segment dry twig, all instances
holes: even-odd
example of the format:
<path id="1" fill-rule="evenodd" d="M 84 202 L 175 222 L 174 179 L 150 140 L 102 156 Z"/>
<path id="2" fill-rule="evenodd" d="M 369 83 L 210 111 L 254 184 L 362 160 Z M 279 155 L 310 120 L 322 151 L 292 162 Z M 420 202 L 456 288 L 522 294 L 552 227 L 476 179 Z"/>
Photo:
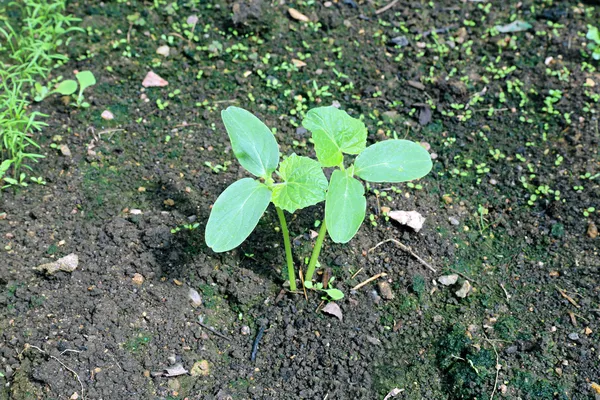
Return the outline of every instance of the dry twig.
<path id="1" fill-rule="evenodd" d="M 561 295 L 563 297 L 566 299 L 573 305 L 577 308 L 581 308 L 580 307 L 576 301 L 572 298 L 566 294 L 566 292 L 555 285 L 555 287 L 557 290 Z"/>
<path id="2" fill-rule="evenodd" d="M 433 272 L 437 272 L 435 268 L 434 268 L 429 264 L 421 258 L 409 247 L 403 244 L 399 241 L 395 239 L 388 239 L 379 243 L 375 246 L 368 250 L 368 252 L 372 252 L 373 251 L 380 246 L 388 242 L 392 242 L 402 249 L 410 254 L 416 259 L 423 265 L 430 269 Z"/>
<path id="3" fill-rule="evenodd" d="M 215 329 L 199 321 L 196 321 L 200 326 L 208 330 L 212 333 L 219 337 L 220 337 L 228 341 L 230 341 L 230 338 L 221 333 Z"/>
<path id="4" fill-rule="evenodd" d="M 496 367 L 495 365 L 496 373 L 494 387 L 492 392 L 490 396 L 490 400 L 493 400 L 495 393 L 496 393 L 499 376 L 499 373 L 502 366 L 499 363 L 499 356 L 495 346 L 492 341 L 487 338 L 487 335 L 485 338 L 492 347 L 496 356 Z"/>
<path id="5" fill-rule="evenodd" d="M 31 348 L 36 350 L 50 358 L 55 360 L 56 361 L 67 370 L 73 374 L 76 378 L 80 385 L 81 389 L 81 394 L 82 400 L 85 400 L 85 392 L 83 384 L 78 374 L 72 369 L 63 363 L 61 360 L 36 346 L 28 344 L 25 344 L 25 348 L 24 350 Z"/>
<path id="6" fill-rule="evenodd" d="M 369 283 L 381 277 L 384 277 L 388 275 L 384 272 L 382 272 L 380 273 L 375 275 L 360 283 L 351 289 L 352 290 L 357 290 Z"/>
<path id="7" fill-rule="evenodd" d="M 399 0 L 394 0 L 385 6 L 377 10 L 376 10 L 375 14 L 378 15 L 385 12 L 386 11 L 393 7 L 397 4 Z"/>

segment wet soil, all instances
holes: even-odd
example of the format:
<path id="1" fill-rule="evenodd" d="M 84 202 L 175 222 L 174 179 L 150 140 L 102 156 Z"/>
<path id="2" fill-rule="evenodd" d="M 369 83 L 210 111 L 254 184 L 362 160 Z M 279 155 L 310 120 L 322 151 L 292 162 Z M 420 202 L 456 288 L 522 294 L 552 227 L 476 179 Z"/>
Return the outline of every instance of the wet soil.
<path id="1" fill-rule="evenodd" d="M 50 98 L 35 107 L 50 115 L 39 139 L 46 157 L 34 168 L 48 183 L 0 194 L 0 216 L 0 399 L 382 399 L 396 387 L 400 399 L 595 399 L 600 395 L 593 385 L 600 382 L 600 258 L 593 226 L 600 226 L 599 173 L 598 93 L 600 64 L 586 55 L 585 25 L 599 21 L 600 9 L 591 3 L 539 1 L 504 2 L 502 6 L 483 2 L 400 2 L 376 15 L 385 2 L 260 2 L 256 0 L 236 2 L 112 2 L 70 2 L 69 10 L 80 18 L 86 33 L 76 36 L 67 50 L 72 60 L 55 72 L 69 77 L 73 70 L 92 69 L 99 82 L 85 95 L 92 107 L 84 110 L 65 105 L 59 98 Z M 276 130 L 282 153 L 314 154 L 306 132 L 298 126 L 305 109 L 334 101 L 354 116 L 363 115 L 371 143 L 394 136 L 428 143 L 435 158 L 433 173 L 413 185 L 372 185 L 368 192 L 368 217 L 355 239 L 343 246 L 326 241 L 320 265 L 331 270 L 346 298 L 339 302 L 344 320 L 323 314 L 320 294 L 295 295 L 281 292 L 285 277 L 282 244 L 274 209 L 269 209 L 250 238 L 234 251 L 216 255 L 205 246 L 202 233 L 212 204 L 223 189 L 247 173 L 236 164 L 218 113 L 231 103 L 252 110 Z M 297 266 L 302 266 L 314 243 L 310 231 L 324 210 L 318 205 L 289 217 Z M 381 208 L 418 211 L 428 219 L 418 234 L 385 218 Z M 77 270 L 46 275 L 33 268 L 72 253 L 80 257 Z M 354 285 L 385 271 L 394 298 L 383 298 L 375 282 L 353 291 Z M 527 31 L 503 35 L 490 29 L 516 19 L 529 21 L 534 27 Z M 165 88 L 142 88 L 141 82 L 150 69 L 170 82 Z M 436 269 L 435 273 L 391 242 L 374 247 L 386 239 L 398 239 Z M 306 14 L 312 22 L 304 24 L 288 16 L 289 6 Z M 167 378 L 164 371 L 178 363 L 191 373 Z M 550 89 L 562 91 L 552 113 L 546 102 Z M 440 285 L 440 275 L 459 274 L 455 286 Z M 194 308 L 187 295 L 192 288 L 202 296 L 202 305 Z M 473 288 L 464 299 L 455 295 L 467 279 Z M 51 143 L 68 145 L 71 157 L 50 147 Z M 254 362 L 250 358 L 259 330 L 263 333 Z M 171 47 L 168 58 L 154 53 L 161 44 Z M 108 122 L 99 116 L 108 108 L 116 117 Z M 200 19 L 194 28 L 185 21 L 193 14 Z M 132 23 L 126 17 L 138 12 L 143 20 Z M 307 65 L 295 68 L 292 59 L 303 60 Z M 196 222 L 200 225 L 192 231 L 181 226 Z M 209 166 L 227 164 L 217 174 Z M 156 99 L 170 103 L 161 110 Z"/>

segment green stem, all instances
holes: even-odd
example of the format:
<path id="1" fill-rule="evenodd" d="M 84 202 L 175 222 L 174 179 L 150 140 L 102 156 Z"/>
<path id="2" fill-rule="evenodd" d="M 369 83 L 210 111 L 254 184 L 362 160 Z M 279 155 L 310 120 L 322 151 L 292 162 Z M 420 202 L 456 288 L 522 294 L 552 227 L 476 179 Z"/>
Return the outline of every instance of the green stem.
<path id="1" fill-rule="evenodd" d="M 327 230 L 324 218 L 322 221 L 320 230 L 314 247 L 306 274 L 305 281 L 311 281 L 313 276 L 320 253 L 324 239 L 326 235 Z"/>
<path id="2" fill-rule="evenodd" d="M 296 283 L 295 273 L 292 255 L 290 238 L 286 220 L 283 211 L 279 207 L 275 207 L 279 218 L 284 241 L 284 245 L 288 270 L 288 274 L 290 285 L 290 290 L 293 291 L 297 290 Z"/>

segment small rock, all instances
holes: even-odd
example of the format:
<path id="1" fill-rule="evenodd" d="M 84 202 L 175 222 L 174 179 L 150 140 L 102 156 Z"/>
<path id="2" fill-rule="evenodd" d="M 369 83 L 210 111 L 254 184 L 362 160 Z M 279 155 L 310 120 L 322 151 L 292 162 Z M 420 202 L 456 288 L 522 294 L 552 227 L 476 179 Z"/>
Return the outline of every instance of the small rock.
<path id="1" fill-rule="evenodd" d="M 241 330 L 241 334 L 245 336 L 249 335 L 251 332 L 250 327 L 245 325 L 246 326 L 242 326 Z"/>
<path id="2" fill-rule="evenodd" d="M 379 304 L 381 302 L 381 298 L 377 292 L 376 290 L 372 290 L 369 292 L 370 296 L 375 304 Z"/>
<path id="3" fill-rule="evenodd" d="M 457 219 L 453 217 L 449 217 L 448 219 L 451 224 L 451 225 L 456 226 L 460 225 L 459 219 L 458 221 Z"/>
<path id="4" fill-rule="evenodd" d="M 168 81 L 167 81 L 152 71 L 149 71 L 144 79 L 142 83 L 142 86 L 147 87 L 163 87 L 168 85 Z"/>
<path id="5" fill-rule="evenodd" d="M 147 378 L 150 377 L 150 371 L 148 370 L 144 370 L 143 372 L 143 376 Z"/>
<path id="6" fill-rule="evenodd" d="M 132 278 L 132 280 L 133 284 L 138 285 L 142 285 L 145 279 L 142 274 L 136 273 L 135 273 Z"/>
<path id="7" fill-rule="evenodd" d="M 587 234 L 590 238 L 595 239 L 598 235 L 598 229 L 594 222 L 592 221 L 591 221 L 588 226 L 587 230 Z"/>
<path id="8" fill-rule="evenodd" d="M 156 53 L 165 57 L 168 57 L 170 53 L 170 47 L 166 45 L 161 45 L 163 46 L 158 47 L 156 51 Z"/>
<path id="9" fill-rule="evenodd" d="M 167 206 L 174 206 L 175 203 L 174 200 L 170 199 L 165 199 L 163 203 Z"/>
<path id="10" fill-rule="evenodd" d="M 308 17 L 297 10 L 293 8 L 289 8 L 288 11 L 288 12 L 293 19 L 303 22 L 308 22 L 309 20 L 309 18 Z"/>
<path id="11" fill-rule="evenodd" d="M 590 78 L 586 78 L 586 80 L 585 85 L 589 87 L 594 87 L 595 85 L 595 81 Z"/>
<path id="12" fill-rule="evenodd" d="M 78 264 L 78 256 L 73 253 L 61 258 L 54 262 L 43 264 L 35 268 L 37 270 L 45 273 L 50 275 L 58 271 L 73 272 L 77 268 Z"/>
<path id="13" fill-rule="evenodd" d="M 175 364 L 177 360 L 175 355 L 173 354 L 169 356 L 167 360 L 168 360 L 169 364 L 173 365 Z"/>
<path id="14" fill-rule="evenodd" d="M 111 111 L 107 110 L 104 110 L 101 115 L 101 119 L 102 118 L 106 120 L 110 120 L 114 119 L 114 115 Z"/>
<path id="15" fill-rule="evenodd" d="M 164 376 L 167 377 L 172 377 L 186 374 L 189 372 L 181 365 L 183 364 L 177 364 L 173 366 L 165 369 L 164 372 Z"/>
<path id="16" fill-rule="evenodd" d="M 489 183 L 492 185 L 497 185 L 498 181 L 497 183 L 497 180 L 496 180 L 492 178 L 493 179 L 490 179 Z"/>
<path id="17" fill-rule="evenodd" d="M 568 334 L 568 338 L 573 341 L 578 341 L 579 339 L 579 334 L 575 332 Z"/>
<path id="18" fill-rule="evenodd" d="M 381 341 L 379 339 L 372 336 L 366 336 L 366 340 L 370 343 L 374 345 L 380 345 L 381 343 Z"/>
<path id="19" fill-rule="evenodd" d="M 210 368 L 209 364 L 207 360 L 203 360 L 196 362 L 193 366 L 190 373 L 193 376 L 208 376 L 210 373 Z"/>
<path id="20" fill-rule="evenodd" d="M 132 209 L 128 212 L 133 215 L 138 215 L 142 214 L 142 211 L 138 209 Z"/>
<path id="21" fill-rule="evenodd" d="M 409 41 L 407 37 L 405 36 L 398 36 L 391 39 L 390 38 L 389 44 L 396 45 L 394 46 L 404 47 L 408 45 L 409 45 Z"/>
<path id="22" fill-rule="evenodd" d="M 72 157 L 72 154 L 69 148 L 66 144 L 61 144 L 60 147 L 61 154 L 66 157 Z"/>
<path id="23" fill-rule="evenodd" d="M 443 316 L 439 315 L 435 315 L 433 318 L 434 323 L 439 323 L 443 321 Z"/>
<path id="24" fill-rule="evenodd" d="M 70 400 L 78 400 L 79 398 L 79 394 L 76 392 L 75 392 L 70 396 Z"/>
<path id="25" fill-rule="evenodd" d="M 195 289 L 191 288 L 189 290 L 188 296 L 191 302 L 193 307 L 196 308 L 202 305 L 202 299 L 200 295 Z"/>
<path id="26" fill-rule="evenodd" d="M 297 68 L 301 68 L 307 65 L 304 61 L 298 59 L 292 58 L 291 60 L 295 67 L 296 66 Z"/>
<path id="27" fill-rule="evenodd" d="M 464 298 L 468 295 L 472 288 L 472 286 L 469 281 L 465 280 L 459 290 L 455 292 L 456 296 L 460 298 Z"/>
<path id="28" fill-rule="evenodd" d="M 380 293 L 382 298 L 386 300 L 393 300 L 395 296 L 394 295 L 391 288 L 390 284 L 386 281 L 380 281 L 378 284 L 379 293 Z"/>
<path id="29" fill-rule="evenodd" d="M 506 348 L 505 352 L 508 354 L 514 354 L 518 352 L 518 346 L 514 345 L 507 348 Z"/>
<path id="30" fill-rule="evenodd" d="M 452 275 L 448 275 L 440 276 L 437 280 L 439 283 L 445 286 L 449 286 L 455 284 L 458 280 L 459 276 L 456 274 L 450 274 Z"/>
<path id="31" fill-rule="evenodd" d="M 390 211 L 388 214 L 389 217 L 401 224 L 407 226 L 411 228 L 416 232 L 420 231 L 426 219 L 422 215 L 416 211 Z"/>
<path id="32" fill-rule="evenodd" d="M 589 335 L 588 336 L 592 333 L 592 330 L 588 327 L 586 327 L 584 331 L 585 335 Z"/>

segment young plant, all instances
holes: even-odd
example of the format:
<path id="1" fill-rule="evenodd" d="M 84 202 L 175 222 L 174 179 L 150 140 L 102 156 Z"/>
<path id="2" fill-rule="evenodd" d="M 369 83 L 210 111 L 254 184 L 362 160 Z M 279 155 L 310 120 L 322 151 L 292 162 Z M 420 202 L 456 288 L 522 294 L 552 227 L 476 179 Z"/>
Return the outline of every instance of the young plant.
<path id="1" fill-rule="evenodd" d="M 57 93 L 64 96 L 68 96 L 72 94 L 76 91 L 77 87 L 77 83 L 73 80 L 66 80 L 61 82 L 56 86 L 54 90 L 50 90 L 50 88 L 42 85 L 36 82 L 34 86 L 35 91 L 34 102 L 40 102 L 50 95 Z"/>
<path id="2" fill-rule="evenodd" d="M 595 60 L 600 60 L 600 32 L 599 28 L 594 26 L 588 25 L 588 30 L 586 38 L 591 41 L 588 45 L 588 47 L 592 52 L 592 58 Z"/>
<path id="3" fill-rule="evenodd" d="M 77 82 L 73 80 L 66 80 L 62 82 L 57 89 L 58 93 L 65 96 L 73 95 L 76 91 L 79 85 L 79 91 L 78 95 L 73 98 L 77 101 L 73 105 L 79 108 L 87 108 L 91 105 L 89 103 L 84 101 L 83 93 L 85 89 L 96 84 L 96 80 L 95 77 L 91 71 L 82 71 L 76 74 Z M 58 91 L 59 87 L 62 90 Z"/>
<path id="4" fill-rule="evenodd" d="M 430 156 L 422 146 L 408 140 L 389 140 L 366 147 L 367 131 L 363 122 L 334 107 L 321 107 L 310 110 L 303 121 L 304 127 L 312 132 L 318 162 L 310 158 L 293 154 L 279 163 L 279 150 L 273 134 L 258 118 L 241 108 L 230 107 L 221 114 L 231 141 L 234 154 L 242 166 L 259 179 L 244 178 L 230 185 L 217 199 L 212 209 L 206 228 L 205 238 L 207 245 L 217 252 L 228 251 L 240 245 L 251 233 L 271 202 L 275 205 L 280 222 L 283 236 L 291 291 L 296 289 L 295 274 L 288 229 L 283 209 L 291 213 L 325 200 L 325 216 L 309 264 L 305 279 L 307 287 L 312 287 L 310 282 L 327 232 L 335 243 L 346 243 L 356 234 L 365 217 L 366 203 L 363 185 L 355 176 L 369 182 L 404 182 L 422 177 L 431 170 L 432 162 Z M 344 162 L 344 154 L 357 155 L 354 165 L 346 166 Z M 335 167 L 329 183 L 326 178 L 322 168 Z"/>

